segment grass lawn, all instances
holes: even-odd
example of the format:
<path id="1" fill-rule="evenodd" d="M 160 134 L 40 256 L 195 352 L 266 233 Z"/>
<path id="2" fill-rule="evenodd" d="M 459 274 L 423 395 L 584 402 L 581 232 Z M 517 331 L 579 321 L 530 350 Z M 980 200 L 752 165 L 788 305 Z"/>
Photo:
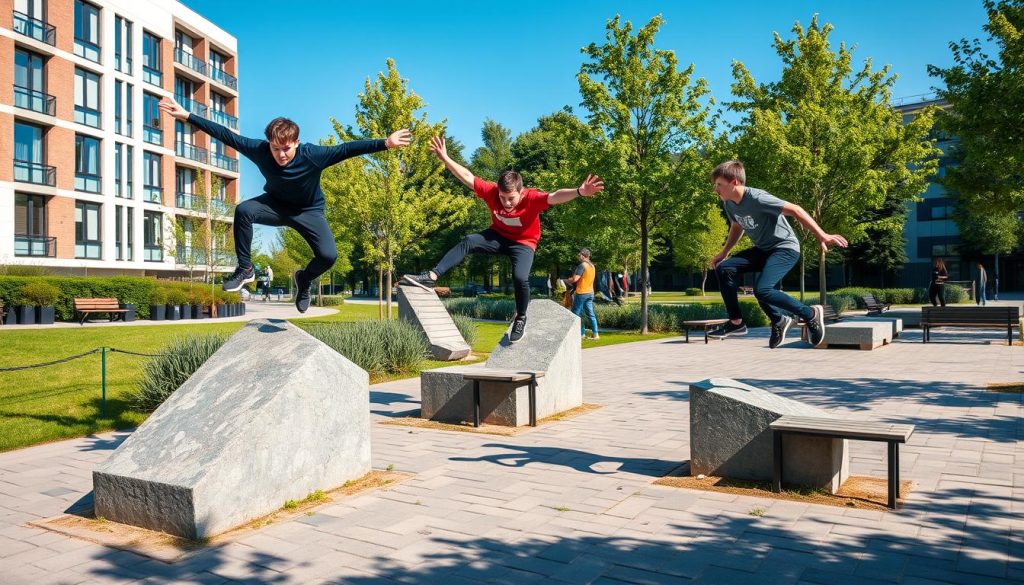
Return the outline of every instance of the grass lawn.
<path id="1" fill-rule="evenodd" d="M 127 399 L 141 378 L 147 358 L 108 352 L 106 416 L 100 416 L 101 394 L 101 355 L 97 353 L 65 363 L 41 368 L 0 373 L 0 452 L 50 441 L 79 437 L 96 432 L 138 426 L 148 415 L 129 409 Z M 233 333 L 243 326 L 242 322 L 192 324 L 187 322 L 179 325 L 151 325 L 20 330 L 0 330 L 0 368 L 20 366 L 56 360 L 105 346 L 143 353 L 158 353 L 175 337 L 188 334 L 220 332 Z M 378 318 L 377 305 L 348 304 L 338 307 L 338 313 L 329 316 L 290 319 L 298 325 L 345 322 Z M 477 323 L 477 339 L 473 346 L 477 361 L 483 361 L 505 333 L 507 324 L 481 321 Z M 610 332 L 602 334 L 601 339 L 583 341 L 584 348 L 669 337 L 676 334 L 652 334 L 642 338 L 635 332 Z M 418 376 L 419 370 L 370 381 L 374 383 L 386 380 Z M 424 362 L 423 370 L 452 364 L 448 362 Z"/>

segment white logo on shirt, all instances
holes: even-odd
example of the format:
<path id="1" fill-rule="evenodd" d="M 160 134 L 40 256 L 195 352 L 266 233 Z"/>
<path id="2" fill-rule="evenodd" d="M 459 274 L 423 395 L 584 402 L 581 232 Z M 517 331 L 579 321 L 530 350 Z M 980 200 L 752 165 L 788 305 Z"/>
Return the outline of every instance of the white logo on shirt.
<path id="1" fill-rule="evenodd" d="M 522 227 L 522 223 L 520 217 L 508 217 L 500 215 L 497 211 L 492 212 L 496 218 L 502 223 L 507 226 L 514 227 Z"/>
<path id="2" fill-rule="evenodd" d="M 733 216 L 737 222 L 745 230 L 754 230 L 758 228 L 758 226 L 754 220 L 752 216 L 742 216 L 737 214 Z"/>

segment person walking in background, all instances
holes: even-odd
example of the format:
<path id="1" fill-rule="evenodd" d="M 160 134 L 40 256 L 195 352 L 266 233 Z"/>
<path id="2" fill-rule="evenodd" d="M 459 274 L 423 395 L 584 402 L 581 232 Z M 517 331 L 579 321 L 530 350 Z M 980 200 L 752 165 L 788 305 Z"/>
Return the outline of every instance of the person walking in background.
<path id="1" fill-rule="evenodd" d="M 586 326 L 583 315 L 585 313 L 591 327 L 592 339 L 599 339 L 598 325 L 594 305 L 594 284 L 596 269 L 590 260 L 591 252 L 588 248 L 582 248 L 578 253 L 579 264 L 576 268 L 573 275 L 567 279 L 567 283 L 575 284 L 575 292 L 572 310 L 574 314 L 581 317 L 581 337 L 586 338 Z"/>
<path id="2" fill-rule="evenodd" d="M 934 264 L 928 291 L 932 306 L 937 306 L 940 304 L 945 308 L 944 290 L 945 284 L 948 279 L 948 273 L 943 258 L 936 258 Z"/>
<path id="3" fill-rule="evenodd" d="M 977 261 L 977 266 L 979 273 L 977 297 L 977 304 L 985 307 L 987 299 L 986 291 L 987 285 L 987 273 L 981 261 Z"/>

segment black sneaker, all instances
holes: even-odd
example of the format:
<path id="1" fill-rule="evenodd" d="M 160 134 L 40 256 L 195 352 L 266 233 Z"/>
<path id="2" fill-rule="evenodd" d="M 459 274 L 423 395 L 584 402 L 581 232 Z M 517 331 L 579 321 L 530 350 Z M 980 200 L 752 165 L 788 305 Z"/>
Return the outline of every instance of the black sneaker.
<path id="1" fill-rule="evenodd" d="M 814 312 L 813 317 L 807 322 L 808 340 L 813 347 L 819 347 L 824 343 L 825 337 L 824 313 L 822 305 L 812 305 L 811 307 Z"/>
<path id="2" fill-rule="evenodd" d="M 425 290 L 432 291 L 436 285 L 436 281 L 430 277 L 430 272 L 429 271 L 414 275 L 403 275 L 401 282 L 416 286 Z"/>
<path id="3" fill-rule="evenodd" d="M 508 334 L 509 343 L 515 343 L 521 340 L 525 335 L 525 330 L 526 316 L 521 317 L 517 315 L 513 320 L 511 327 Z"/>
<path id="4" fill-rule="evenodd" d="M 771 326 L 771 332 L 769 346 L 773 350 L 783 343 L 789 330 L 793 323 L 793 319 L 786 316 L 782 316 L 779 321 Z"/>
<path id="5" fill-rule="evenodd" d="M 744 322 L 738 324 L 734 324 L 730 321 L 713 329 L 708 332 L 708 337 L 718 339 L 724 339 L 733 336 L 742 336 L 747 334 L 748 330 Z"/>
<path id="6" fill-rule="evenodd" d="M 222 287 L 225 292 L 235 292 L 241 289 L 244 285 L 255 281 L 255 274 L 252 267 L 247 268 L 237 267 L 230 277 L 224 280 Z"/>
<path id="7" fill-rule="evenodd" d="M 300 313 L 305 313 L 309 308 L 311 300 L 310 288 L 311 282 L 305 278 L 305 271 L 300 269 L 294 273 L 294 283 L 296 287 L 295 306 Z"/>

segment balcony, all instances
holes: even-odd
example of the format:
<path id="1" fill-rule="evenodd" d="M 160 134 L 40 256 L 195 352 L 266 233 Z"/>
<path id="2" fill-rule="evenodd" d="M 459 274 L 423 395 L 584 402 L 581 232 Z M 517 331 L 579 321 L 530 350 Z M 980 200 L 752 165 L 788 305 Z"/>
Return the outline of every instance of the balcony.
<path id="1" fill-rule="evenodd" d="M 175 151 L 177 156 L 205 164 L 208 162 L 208 152 L 206 149 L 200 148 L 184 142 L 177 142 Z"/>
<path id="2" fill-rule="evenodd" d="M 222 215 L 226 215 L 232 212 L 232 206 L 222 199 L 216 198 L 211 199 L 211 205 L 215 213 Z"/>
<path id="3" fill-rule="evenodd" d="M 175 260 L 176 264 L 190 266 L 205 265 L 206 261 L 206 255 L 204 251 L 195 247 L 181 246 L 177 246 L 176 251 Z"/>
<path id="4" fill-rule="evenodd" d="M 99 45 L 91 41 L 76 37 L 74 40 L 74 54 L 96 63 L 100 63 L 100 53 L 101 49 Z"/>
<path id="5" fill-rule="evenodd" d="M 75 190 L 80 191 L 94 193 L 99 193 L 101 185 L 101 176 L 97 174 L 93 174 L 78 172 L 75 173 Z"/>
<path id="6" fill-rule="evenodd" d="M 163 249 L 158 246 L 146 245 L 144 248 L 144 261 L 149 262 L 163 262 Z"/>
<path id="7" fill-rule="evenodd" d="M 163 190 L 161 186 L 145 185 L 143 189 L 143 198 L 145 202 L 162 204 Z"/>
<path id="8" fill-rule="evenodd" d="M 219 111 L 213 110 L 211 109 L 209 113 L 209 119 L 215 122 L 234 130 L 238 130 L 238 118 Z"/>
<path id="9" fill-rule="evenodd" d="M 191 193 L 176 192 L 175 205 L 177 208 L 189 210 L 202 211 L 201 209 L 196 209 L 202 205 L 202 199 Z"/>
<path id="10" fill-rule="evenodd" d="M 224 251 L 214 251 L 212 256 L 213 258 L 213 266 L 228 267 L 232 267 L 237 266 L 237 257 L 232 253 Z"/>
<path id="11" fill-rule="evenodd" d="M 212 164 L 217 167 L 231 172 L 238 173 L 238 160 L 216 153 L 211 153 L 210 156 Z"/>
<path id="12" fill-rule="evenodd" d="M 55 116 L 55 97 L 45 93 L 15 85 L 14 88 L 14 105 L 17 107 L 44 114 L 51 116 Z"/>
<path id="13" fill-rule="evenodd" d="M 144 125 L 144 129 L 143 138 L 145 142 L 157 145 L 162 145 L 163 141 L 163 135 L 162 130 L 152 126 Z"/>
<path id="14" fill-rule="evenodd" d="M 162 71 L 144 65 L 142 75 L 144 83 L 145 82 L 158 87 L 162 87 Z"/>
<path id="15" fill-rule="evenodd" d="M 225 72 L 221 69 L 215 67 L 211 64 L 209 68 L 209 77 L 213 80 L 226 86 L 233 90 L 237 91 L 237 78 Z"/>
<path id="16" fill-rule="evenodd" d="M 16 32 L 55 47 L 56 37 L 56 31 L 55 27 L 41 20 L 33 18 L 20 12 L 13 11 L 13 30 Z"/>
<path id="17" fill-rule="evenodd" d="M 191 54 L 186 52 L 179 47 L 174 52 L 175 62 L 180 64 L 200 74 L 206 75 L 206 63 Z"/>
<path id="18" fill-rule="evenodd" d="M 41 257 L 56 258 L 56 237 L 38 236 L 19 234 L 15 234 L 15 256 Z"/>
<path id="19" fill-rule="evenodd" d="M 50 186 L 55 186 L 56 180 L 56 167 L 30 161 L 14 160 L 14 180 L 20 182 Z"/>
<path id="20" fill-rule="evenodd" d="M 206 106 L 196 101 L 180 95 L 175 95 L 175 100 L 184 108 L 191 113 L 204 118 L 208 118 L 208 110 Z"/>

